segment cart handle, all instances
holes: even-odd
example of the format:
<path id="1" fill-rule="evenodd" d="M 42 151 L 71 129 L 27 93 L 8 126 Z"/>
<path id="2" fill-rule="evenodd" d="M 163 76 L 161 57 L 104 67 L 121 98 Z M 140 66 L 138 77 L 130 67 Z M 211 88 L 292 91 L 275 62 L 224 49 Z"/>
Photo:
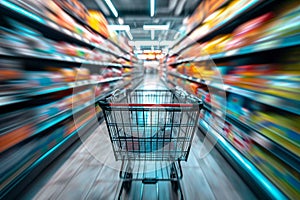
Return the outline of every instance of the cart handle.
<path id="1" fill-rule="evenodd" d="M 128 103 L 109 103 L 108 105 L 112 107 L 129 107 L 127 106 L 134 107 L 152 107 L 156 106 L 155 107 L 159 106 L 164 107 L 192 107 L 195 105 L 193 104 L 144 104 Z"/>

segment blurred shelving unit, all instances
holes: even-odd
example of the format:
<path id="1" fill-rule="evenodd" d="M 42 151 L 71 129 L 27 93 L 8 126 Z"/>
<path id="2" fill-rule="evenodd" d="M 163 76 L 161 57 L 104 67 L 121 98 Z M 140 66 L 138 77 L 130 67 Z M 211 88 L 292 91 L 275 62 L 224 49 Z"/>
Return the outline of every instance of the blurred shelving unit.
<path id="1" fill-rule="evenodd" d="M 43 11 L 32 8 L 23 1 L 0 1 L 1 19 L 11 19 L 31 29 L 22 28 L 26 34 L 17 36 L 21 38 L 25 36 L 30 37 L 36 31 L 42 35 L 34 35 L 44 41 L 43 45 L 47 47 L 59 42 L 75 45 L 78 51 L 73 55 L 56 52 L 51 52 L 31 50 L 24 51 L 16 45 L 10 45 L 6 37 L 1 37 L 1 43 L 9 46 L 0 49 L 0 58 L 11 63 L 23 66 L 15 69 L 17 73 L 30 71 L 33 75 L 42 70 L 44 78 L 35 79 L 32 86 L 24 84 L 21 88 L 22 80 L 12 80 L 13 85 L 2 85 L 0 93 L 1 123 L 0 128 L 1 132 L 0 136 L 1 144 L 0 152 L 1 158 L 0 199 L 12 197 L 22 190 L 25 185 L 42 171 L 53 160 L 80 137 L 86 137 L 93 132 L 102 120 L 101 110 L 97 103 L 101 99 L 111 95 L 118 89 L 122 91 L 129 87 L 134 88 L 138 86 L 143 77 L 142 72 L 138 70 L 139 66 L 133 54 L 119 44 L 95 30 L 72 13 L 65 10 L 66 14 L 97 37 L 101 43 L 92 41 L 80 34 L 67 29 L 45 17 Z M 71 76 L 61 77 L 47 78 L 48 74 L 55 73 L 50 70 L 64 70 L 68 73 L 72 71 Z M 85 48 L 90 54 L 95 52 L 105 56 L 96 59 L 85 55 L 80 48 Z M 94 73 L 103 73 L 92 78 L 90 74 L 82 74 L 81 67 Z M 15 38 L 15 32 L 1 26 L 1 31 Z M 9 90 L 3 90 L 4 87 L 13 89 Z"/>
<path id="2" fill-rule="evenodd" d="M 212 12 L 193 22 L 182 37 L 178 39 L 169 51 L 165 61 L 165 68 L 161 78 L 170 88 L 179 87 L 204 101 L 204 109 L 200 116 L 199 128 L 217 141 L 217 146 L 224 155 L 257 192 L 258 196 L 279 199 L 296 198 L 300 193 L 298 188 L 300 169 L 299 155 L 300 151 L 299 136 L 299 131 L 290 121 L 299 119 L 300 111 L 300 102 L 298 89 L 299 83 L 299 75 L 291 74 L 300 68 L 295 69 L 298 62 L 296 52 L 299 52 L 300 41 L 299 28 L 296 21 L 299 17 L 299 3 L 295 1 L 288 2 L 272 1 L 231 1 L 227 2 Z M 222 13 L 227 13 L 226 18 L 220 18 L 219 22 L 209 28 L 208 21 L 213 24 L 213 18 L 205 20 L 212 16 L 221 16 Z M 242 3 L 233 12 L 225 11 L 236 3 Z M 236 36 L 236 47 L 225 48 Z M 287 52 L 295 52 L 295 56 L 286 61 L 284 56 L 289 57 Z M 287 65 L 286 69 L 292 71 L 282 75 L 285 68 L 280 66 Z M 271 74 L 275 62 L 278 72 Z M 250 82 L 254 76 L 258 79 L 265 81 Z M 205 4 L 211 1 L 201 2 L 199 7 L 205 8 Z M 228 39 L 221 40 L 223 36 Z M 244 83 L 242 77 L 246 77 Z M 267 72 L 269 65 L 271 69 Z M 269 27 L 267 23 L 272 23 Z M 261 74 L 257 73 L 261 69 Z"/>
<path id="3" fill-rule="evenodd" d="M 41 16 L 35 14 L 28 11 L 20 6 L 13 3 L 9 1 L 0 2 L 1 9 L 5 15 L 6 15 L 21 21 L 22 23 L 27 24 L 39 31 L 43 33 L 51 38 L 59 38 L 64 41 L 71 42 L 91 48 L 96 48 L 102 51 L 102 52 L 111 54 L 117 57 L 122 58 L 128 61 L 130 60 L 130 57 L 124 57 L 127 55 L 132 55 L 131 53 L 124 50 L 117 44 L 96 31 L 94 31 L 106 41 L 111 44 L 123 53 L 118 55 L 114 52 L 104 48 L 100 45 L 90 41 L 82 36 L 67 29 L 60 26 L 52 21 L 48 19 L 44 19 L 41 12 Z M 89 26 L 85 23 L 84 24 L 85 26 Z M 95 30 L 90 27 L 90 29 Z"/>
<path id="4" fill-rule="evenodd" d="M 245 55 L 246 56 L 249 54 L 259 53 L 259 52 L 275 50 L 283 48 L 298 46 L 300 45 L 300 34 L 296 34 L 298 35 L 290 36 L 292 37 L 281 38 L 251 45 L 240 48 L 235 49 L 220 53 L 197 57 L 191 58 L 180 59 L 173 63 L 168 64 L 171 65 L 177 65 L 185 63 L 194 62 L 199 62 L 208 60 L 212 59 L 214 60 L 225 59 L 229 59 L 233 57 L 241 56 Z"/>

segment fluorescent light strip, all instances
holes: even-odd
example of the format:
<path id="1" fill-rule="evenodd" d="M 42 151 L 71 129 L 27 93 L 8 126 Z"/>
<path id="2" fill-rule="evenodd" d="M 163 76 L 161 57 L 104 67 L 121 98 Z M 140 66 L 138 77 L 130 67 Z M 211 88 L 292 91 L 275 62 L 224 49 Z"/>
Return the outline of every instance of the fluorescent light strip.
<path id="1" fill-rule="evenodd" d="M 174 43 L 174 41 L 160 41 L 160 46 L 172 46 Z"/>
<path id="2" fill-rule="evenodd" d="M 159 44 L 159 42 L 157 41 L 135 41 L 135 46 L 158 46 Z"/>
<path id="3" fill-rule="evenodd" d="M 146 49 L 148 50 L 143 50 L 143 53 L 160 53 L 163 51 L 159 50 L 152 50 Z"/>
<path id="4" fill-rule="evenodd" d="M 150 0 L 150 16 L 153 17 L 155 12 L 155 0 Z"/>
<path id="5" fill-rule="evenodd" d="M 143 28 L 145 30 L 168 30 L 169 29 L 169 25 L 144 25 Z"/>
<path id="6" fill-rule="evenodd" d="M 134 53 L 136 54 L 140 54 L 144 52 L 141 50 L 135 50 Z"/>
<path id="7" fill-rule="evenodd" d="M 112 3 L 111 0 L 105 0 L 106 4 L 107 4 L 114 15 L 116 17 L 118 17 L 118 13 L 116 9 Z"/>
<path id="8" fill-rule="evenodd" d="M 154 40 L 155 36 L 155 30 L 151 30 L 151 40 Z"/>
<path id="9" fill-rule="evenodd" d="M 118 30 L 129 31 L 130 30 L 130 26 L 128 25 L 108 25 L 108 29 L 111 30 Z"/>
<path id="10" fill-rule="evenodd" d="M 126 32 L 130 40 L 133 40 L 133 37 L 130 31 L 128 29 Z"/>
<path id="11" fill-rule="evenodd" d="M 143 41 L 130 41 L 127 43 L 131 46 L 170 46 L 174 44 L 174 41 L 160 41 L 160 42 L 155 40 L 153 41 L 147 41 L 141 40 Z"/>
<path id="12" fill-rule="evenodd" d="M 95 1 L 98 6 L 103 12 L 105 15 L 109 15 L 110 13 L 110 12 L 106 6 L 104 4 L 103 0 L 95 0 Z"/>
<path id="13" fill-rule="evenodd" d="M 122 25 L 124 24 L 124 20 L 123 19 L 119 17 L 118 20 L 119 24 Z"/>

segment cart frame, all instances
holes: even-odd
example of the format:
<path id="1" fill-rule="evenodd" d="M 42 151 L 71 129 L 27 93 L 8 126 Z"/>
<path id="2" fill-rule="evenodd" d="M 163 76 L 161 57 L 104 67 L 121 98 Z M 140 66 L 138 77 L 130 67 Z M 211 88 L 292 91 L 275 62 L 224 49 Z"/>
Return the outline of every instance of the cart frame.
<path id="1" fill-rule="evenodd" d="M 154 184 L 158 181 L 171 181 L 173 191 L 180 191 L 180 196 L 183 200 L 183 196 L 179 181 L 183 176 L 180 161 L 187 161 L 199 117 L 199 113 L 203 105 L 201 100 L 186 93 L 186 92 L 178 90 L 141 90 L 128 90 L 123 94 L 117 92 L 99 103 L 103 111 L 113 150 L 116 161 L 122 160 L 122 163 L 119 176 L 123 181 L 119 197 L 121 197 L 123 188 L 129 192 L 132 181 L 142 181 L 143 184 Z M 156 167 L 157 163 L 168 162 L 169 166 L 160 167 L 160 171 L 155 170 L 155 176 L 150 178 L 146 176 L 145 169 L 142 174 L 139 171 L 135 174 L 133 170 L 137 162 L 152 162 L 154 161 Z"/>

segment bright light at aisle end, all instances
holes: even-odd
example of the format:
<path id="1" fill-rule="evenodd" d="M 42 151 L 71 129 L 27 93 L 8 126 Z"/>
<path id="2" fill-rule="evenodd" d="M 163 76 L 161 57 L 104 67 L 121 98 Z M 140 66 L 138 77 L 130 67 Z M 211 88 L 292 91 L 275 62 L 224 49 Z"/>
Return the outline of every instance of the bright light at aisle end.
<path id="1" fill-rule="evenodd" d="M 123 19 L 119 17 L 118 20 L 119 24 L 122 25 L 124 24 L 124 20 Z"/>
<path id="2" fill-rule="evenodd" d="M 112 3 L 111 0 L 105 0 L 106 4 L 107 4 L 114 15 L 116 17 L 118 17 L 118 13 L 116 9 Z"/>
<path id="3" fill-rule="evenodd" d="M 130 31 L 130 26 L 128 25 L 108 25 L 108 29 L 111 30 L 117 30 Z"/>
<path id="4" fill-rule="evenodd" d="M 168 24 L 166 25 L 143 25 L 143 29 L 146 30 L 168 30 L 169 29 L 169 25 Z"/>
<path id="5" fill-rule="evenodd" d="M 150 16 L 153 17 L 155 12 L 155 0 L 150 0 Z"/>

